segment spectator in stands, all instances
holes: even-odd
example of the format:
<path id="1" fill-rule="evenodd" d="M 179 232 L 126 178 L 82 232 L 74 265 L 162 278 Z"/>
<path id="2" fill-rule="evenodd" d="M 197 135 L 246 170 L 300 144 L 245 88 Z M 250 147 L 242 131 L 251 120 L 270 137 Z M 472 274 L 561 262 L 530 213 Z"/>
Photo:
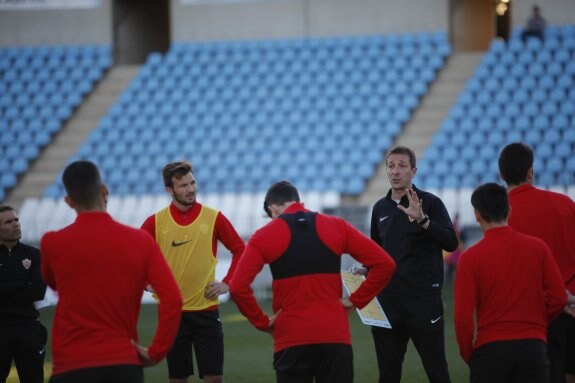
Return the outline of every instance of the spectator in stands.
<path id="1" fill-rule="evenodd" d="M 542 17 L 541 12 L 539 6 L 533 6 L 532 11 L 532 16 L 528 19 L 527 24 L 522 32 L 521 37 L 523 42 L 526 42 L 528 38 L 533 37 L 540 39 L 543 43 L 546 25 L 546 20 Z"/>
<path id="2" fill-rule="evenodd" d="M 538 189 L 533 186 L 535 176 L 533 165 L 534 158 L 533 151 L 529 146 L 523 143 L 513 143 L 506 146 L 501 152 L 499 158 L 499 168 L 500 176 L 507 185 L 512 212 L 509 218 L 509 225 L 519 232 L 541 238 L 550 247 L 561 272 L 563 281 L 568 291 L 575 294 L 575 203 L 567 196 L 554 192 Z M 575 319 L 565 313 L 558 316 L 550 325 L 548 331 L 548 353 L 551 366 L 551 383 L 563 382 L 564 374 L 569 374 L 570 378 L 575 382 Z"/>
<path id="3" fill-rule="evenodd" d="M 453 251 L 458 247 L 458 240 L 448 213 L 442 201 L 436 196 L 415 187 L 412 182 L 417 172 L 415 154 L 411 149 L 398 145 L 389 151 L 386 158 L 387 173 L 391 188 L 385 197 L 376 202 L 372 210 L 371 227 L 371 238 L 390 254 L 396 262 L 397 269 L 390 283 L 378 296 L 391 324 L 391 329 L 373 327 L 372 332 L 379 366 L 380 382 L 399 382 L 402 374 L 402 365 L 408 342 L 411 339 L 417 349 L 430 382 L 450 382 L 445 352 L 443 304 L 441 293 L 444 277 L 442 250 Z M 357 272 L 365 272 L 365 268 L 360 268 Z"/>
<path id="4" fill-rule="evenodd" d="M 279 181 L 269 188 L 264 201 L 264 210 L 273 220 L 253 235 L 239 264 L 231 285 L 232 296 L 239 309 L 257 329 L 271 333 L 274 338 L 274 366 L 278 383 L 320 382 L 341 383 L 353 383 L 353 359 L 348 318 L 347 314 L 357 307 L 361 308 L 370 302 L 390 279 L 396 265 L 387 253 L 341 218 L 328 216 L 306 210 L 301 203 L 297 189 L 287 181 Z M 349 298 L 342 300 L 341 257 L 346 252 L 370 268 L 369 276 Z M 269 264 L 273 278 L 273 317 L 268 317 L 257 304 L 250 286 L 265 264 Z"/>
<path id="5" fill-rule="evenodd" d="M 241 255 L 245 249 L 245 244 L 227 218 L 220 212 L 203 205 L 196 201 L 197 187 L 191 164 L 184 162 L 174 162 L 166 165 L 163 170 L 163 180 L 166 190 L 172 198 L 172 204 L 147 219 L 141 228 L 150 233 L 160 246 L 176 278 L 184 299 L 182 308 L 180 329 L 174 345 L 167 358 L 170 383 L 185 383 L 190 375 L 194 375 L 192 355 L 195 351 L 199 376 L 209 383 L 223 383 L 224 342 L 218 306 L 218 296 L 229 292 L 229 284 Z M 220 282 L 215 280 L 215 271 L 218 239 L 232 254 L 232 261 L 226 277 Z"/>
<path id="6" fill-rule="evenodd" d="M 43 300 L 46 290 L 46 285 L 41 276 L 40 261 L 40 253 L 37 248 L 21 243 L 21 229 L 18 216 L 12 207 L 4 205 L 0 207 L 0 382 L 5 382 L 14 361 L 18 374 L 21 383 L 44 383 L 44 370 L 45 346 L 47 339 L 47 329 L 39 322 L 39 314 L 34 305 L 35 301 Z"/>
<path id="7" fill-rule="evenodd" d="M 142 365 L 147 366 L 157 363 L 166 355 L 177 333 L 181 300 L 179 289 L 159 248 L 147 233 L 117 223 L 106 213 L 107 189 L 102 183 L 98 169 L 93 163 L 86 161 L 76 161 L 67 166 L 63 174 L 63 181 L 67 195 L 65 202 L 78 213 L 75 222 L 62 230 L 45 234 L 41 240 L 42 262 L 42 273 L 48 285 L 58 292 L 59 299 L 53 325 L 52 338 L 53 373 L 50 383 L 141 383 L 143 379 Z M 138 344 L 137 324 L 143 291 L 148 283 L 154 288 L 160 298 L 158 327 L 153 341 L 149 349 Z"/>
<path id="8" fill-rule="evenodd" d="M 480 185 L 473 193 L 471 199 L 476 219 L 484 233 L 484 238 L 462 254 L 456 276 L 454 307 L 455 330 L 462 358 L 470 365 L 470 382 L 505 382 L 540 383 L 549 382 L 549 367 L 546 355 L 546 327 L 564 308 L 567 298 L 558 267 L 548 246 L 540 239 L 517 232 L 506 224 L 510 210 L 507 193 L 504 187 L 494 183 Z M 477 319 L 477 327 L 474 323 L 475 315 Z"/>

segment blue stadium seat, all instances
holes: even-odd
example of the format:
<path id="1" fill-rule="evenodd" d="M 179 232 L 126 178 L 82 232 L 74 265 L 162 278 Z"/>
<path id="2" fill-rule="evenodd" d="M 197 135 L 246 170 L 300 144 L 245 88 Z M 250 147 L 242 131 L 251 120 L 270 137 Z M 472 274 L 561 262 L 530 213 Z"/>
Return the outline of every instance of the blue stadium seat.
<path id="1" fill-rule="evenodd" d="M 572 143 L 567 142 L 563 141 L 565 142 L 561 142 L 556 145 L 554 154 L 559 158 L 565 160 L 566 160 L 571 157 L 573 157 L 574 152 Z"/>
<path id="2" fill-rule="evenodd" d="M 573 147 L 575 147 L 575 129 L 568 129 L 563 131 L 563 142 L 564 142 L 571 145 Z"/>

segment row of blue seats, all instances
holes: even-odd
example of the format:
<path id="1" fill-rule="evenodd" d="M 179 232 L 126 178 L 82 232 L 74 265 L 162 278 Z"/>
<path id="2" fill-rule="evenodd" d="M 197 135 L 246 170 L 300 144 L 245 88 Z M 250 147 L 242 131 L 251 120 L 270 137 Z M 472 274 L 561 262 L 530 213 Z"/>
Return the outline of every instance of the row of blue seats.
<path id="1" fill-rule="evenodd" d="M 575 37 L 575 25 L 569 24 L 562 25 L 548 25 L 545 29 L 545 38 L 556 38 Z M 513 28 L 511 36 L 511 39 L 516 40 L 521 40 L 521 34 L 524 29 L 521 25 Z"/>
<path id="2" fill-rule="evenodd" d="M 464 147 L 468 144 L 475 145 L 480 145 L 484 142 L 497 145 L 497 141 L 510 141 L 507 138 L 514 136 L 527 141 L 539 144 L 546 144 L 558 147 L 567 147 L 575 145 L 575 129 L 566 128 L 565 130 L 552 128 L 541 129 L 537 130 L 528 128 L 523 130 L 514 128 L 504 129 L 495 125 L 491 125 L 486 129 L 479 128 L 471 129 L 454 129 L 450 131 L 443 129 L 433 136 L 432 141 L 435 147 L 440 147 L 448 145 L 456 145 L 456 147 Z"/>
<path id="3" fill-rule="evenodd" d="M 69 57 L 63 60 L 57 57 L 53 57 L 48 59 L 36 58 L 29 60 L 25 58 L 12 60 L 8 56 L 0 57 L 0 71 L 14 70 L 23 73 L 31 71 L 41 71 L 54 72 L 60 70 L 65 70 L 69 71 L 79 67 L 87 67 L 106 68 L 110 66 L 112 61 L 112 57 L 108 55 L 104 56 L 94 57 L 89 56 L 77 57 Z"/>
<path id="4" fill-rule="evenodd" d="M 306 38 L 253 40 L 245 41 L 224 41 L 192 43 L 184 42 L 178 42 L 173 45 L 171 51 L 176 52 L 184 52 L 202 50 L 216 52 L 236 51 L 249 52 L 255 50 L 267 51 L 272 50 L 295 49 L 336 49 L 342 47 L 348 49 L 355 49 L 358 47 L 381 46 L 409 46 L 414 45 L 425 46 L 437 44 L 448 44 L 448 37 L 446 31 L 439 31 L 435 32 L 427 32 L 411 34 L 397 34 L 356 36 L 354 37 L 347 36 L 320 38 Z"/>
<path id="5" fill-rule="evenodd" d="M 344 145 L 343 140 L 348 138 L 353 141 L 361 140 L 362 135 L 372 140 L 377 136 L 395 136 L 401 131 L 401 125 L 397 123 L 391 124 L 352 124 L 348 125 L 340 122 L 336 124 L 299 124 L 288 130 L 282 128 L 286 125 L 263 127 L 259 128 L 253 125 L 245 125 L 240 128 L 232 128 L 219 125 L 195 125 L 184 128 L 176 126 L 147 126 L 137 127 L 130 125 L 121 128 L 114 126 L 109 129 L 103 127 L 91 133 L 89 138 L 96 146 L 101 142 L 121 142 L 132 143 L 137 141 L 146 142 L 158 141 L 165 142 L 182 137 L 200 141 L 205 140 L 217 140 L 223 136 L 235 142 L 254 142 L 261 141 L 267 146 L 269 141 L 276 139 L 287 139 L 294 136 L 297 142 L 300 137 L 306 141 L 316 137 L 328 140 L 334 139 L 341 140 Z"/>
<path id="6" fill-rule="evenodd" d="M 115 121 L 121 121 L 123 117 L 132 121 L 141 118 L 148 121 L 158 117 L 167 121 L 173 117 L 178 120 L 191 119 L 228 122 L 240 120 L 248 122 L 259 119 L 271 121 L 295 117 L 299 120 L 303 119 L 311 122 L 321 120 L 332 120 L 341 116 L 352 116 L 350 120 L 356 118 L 361 120 L 363 115 L 368 118 L 383 119 L 397 111 L 400 106 L 410 110 L 419 103 L 419 98 L 415 95 L 403 95 L 380 100 L 376 97 L 367 99 L 359 98 L 357 100 L 364 103 L 364 110 L 351 106 L 338 106 L 342 101 L 327 102 L 323 99 L 316 102 L 301 100 L 297 102 L 290 100 L 246 100 L 242 102 L 228 103 L 218 100 L 211 103 L 205 101 L 192 105 L 186 104 L 148 106 L 144 105 L 134 106 L 127 106 L 122 110 L 111 115 Z M 195 116 L 190 116 L 191 112 Z"/>
<path id="7" fill-rule="evenodd" d="M 540 80 L 541 77 L 551 77 L 554 81 L 563 76 L 571 76 L 575 75 L 575 55 L 564 61 L 553 60 L 549 63 L 544 63 L 532 60 L 528 63 L 521 62 L 510 60 L 510 64 L 496 65 L 486 64 L 478 68 L 477 78 L 484 82 L 490 79 L 495 78 L 501 81 L 507 78 L 511 78 L 520 82 L 526 76 L 530 76 L 536 80 Z"/>
<path id="8" fill-rule="evenodd" d="M 542 94 L 537 100 L 521 101 L 511 98 L 506 100 L 509 105 L 492 103 L 488 104 L 481 104 L 479 100 L 474 103 L 462 103 L 452 109 L 452 117 L 458 120 L 469 120 L 474 121 L 484 118 L 495 119 L 508 117 L 512 121 L 511 126 L 519 120 L 521 125 L 525 123 L 549 124 L 555 121 L 561 122 L 566 119 L 571 121 L 575 116 L 575 105 L 571 104 L 562 104 L 559 106 L 552 104 L 546 105 Z"/>
<path id="9" fill-rule="evenodd" d="M 550 89 L 548 87 L 550 82 L 546 80 L 539 81 L 525 80 L 529 87 L 529 90 L 524 86 L 520 86 L 519 82 L 507 79 L 500 84 L 500 87 L 498 91 L 484 89 L 474 81 L 470 81 L 466 90 L 460 94 L 458 101 L 462 103 L 469 104 L 471 100 L 476 99 L 481 103 L 486 105 L 493 104 L 493 100 L 502 105 L 506 105 L 509 100 L 513 100 L 522 103 L 527 103 L 532 95 L 545 93 L 548 97 L 547 101 L 556 106 L 564 104 L 564 100 L 575 100 L 575 90 L 572 88 L 564 88 L 554 87 Z M 492 100 L 489 104 L 487 100 Z M 541 107 L 546 106 L 543 103 Z"/>
<path id="10" fill-rule="evenodd" d="M 111 46 L 107 45 L 44 45 L 40 46 L 24 46 L 0 47 L 0 56 L 16 60 L 17 59 L 29 59 L 31 60 L 38 57 L 58 57 L 93 56 L 111 56 Z"/>
<path id="11" fill-rule="evenodd" d="M 549 88 L 542 90 L 549 91 L 553 88 L 552 83 L 556 89 L 560 89 L 566 91 L 570 91 L 575 84 L 574 75 L 564 73 L 557 77 L 551 75 L 541 74 L 537 79 L 526 74 L 523 80 L 519 80 L 513 77 L 499 78 L 492 77 L 485 80 L 478 78 L 474 78 L 468 82 L 468 90 L 474 93 L 478 93 L 484 91 L 494 93 L 501 89 L 512 91 L 512 87 L 529 91 L 534 91 L 539 90 L 540 86 L 538 80 L 546 77 L 547 79 L 543 81 L 549 84 Z"/>
<path id="12" fill-rule="evenodd" d="M 551 53 L 563 50 L 573 51 L 575 48 L 575 35 L 564 39 L 552 38 L 547 39 L 543 42 L 537 39 L 530 39 L 523 43 L 520 39 L 513 39 L 506 43 L 502 40 L 496 40 L 492 41 L 488 55 L 488 57 L 495 56 L 516 56 L 528 54 L 532 54 L 536 55 L 545 52 Z"/>
<path id="13" fill-rule="evenodd" d="M 189 51 L 181 53 L 170 52 L 165 56 L 165 60 L 158 54 L 149 57 L 147 63 L 150 67 L 155 68 L 165 66 L 169 68 L 174 68 L 178 66 L 203 65 L 210 64 L 217 67 L 245 65 L 249 66 L 318 65 L 329 65 L 339 66 L 347 64 L 360 66 L 376 60 L 392 64 L 396 59 L 402 61 L 409 61 L 419 58 L 432 59 L 438 56 L 445 57 L 451 52 L 448 46 L 442 46 L 436 47 L 427 46 L 423 47 L 413 47 L 406 49 L 375 48 L 367 50 L 356 49 L 350 52 L 344 50 L 326 51 L 296 50 L 274 51 L 250 51 L 227 54 L 215 54 L 205 51 Z"/>

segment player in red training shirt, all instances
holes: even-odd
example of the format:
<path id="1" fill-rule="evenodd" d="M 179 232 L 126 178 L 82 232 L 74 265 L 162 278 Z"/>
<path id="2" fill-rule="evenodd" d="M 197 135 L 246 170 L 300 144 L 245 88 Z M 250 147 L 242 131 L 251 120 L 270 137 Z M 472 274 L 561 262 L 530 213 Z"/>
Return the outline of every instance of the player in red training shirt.
<path id="1" fill-rule="evenodd" d="M 41 241 L 42 263 L 42 273 L 48 285 L 58 292 L 59 299 L 56 309 L 52 335 L 52 347 L 53 373 L 50 383 L 141 383 L 143 379 L 142 365 L 146 366 L 156 364 L 166 355 L 174 340 L 178 328 L 182 301 L 179 289 L 159 248 L 146 232 L 123 225 L 115 221 L 106 213 L 107 189 L 102 183 L 98 169 L 93 163 L 86 161 L 76 161 L 67 166 L 63 174 L 63 180 L 67 195 L 65 199 L 68 205 L 78 213 L 75 222 L 62 230 L 45 234 Z M 148 284 L 152 286 L 160 298 L 158 327 L 152 343 L 149 349 L 138 344 L 137 324 L 143 291 Z"/>
<path id="2" fill-rule="evenodd" d="M 306 210 L 300 202 L 298 190 L 287 181 L 281 181 L 270 186 L 264 201 L 264 209 L 273 220 L 254 234 L 248 243 L 230 286 L 232 296 L 239 309 L 257 329 L 271 333 L 274 338 L 274 366 L 278 383 L 313 382 L 348 383 L 353 382 L 353 360 L 348 315 L 355 307 L 361 308 L 370 302 L 390 279 L 395 269 L 395 262 L 383 249 L 342 219 Z M 346 252 L 370 269 L 368 277 L 350 297 L 342 301 L 341 256 Z M 250 285 L 265 264 L 269 264 L 272 274 L 273 305 L 274 315 L 270 318 L 261 309 L 255 299 Z"/>
<path id="3" fill-rule="evenodd" d="M 549 246 L 559 267 L 565 287 L 571 294 L 575 293 L 575 202 L 565 195 L 533 187 L 535 176 L 533 166 L 534 157 L 532 148 L 523 143 L 513 143 L 506 146 L 500 153 L 499 162 L 500 175 L 507 185 L 510 204 L 512 209 L 509 219 L 509 225 L 520 232 L 540 238 Z M 575 382 L 575 319 L 573 315 L 573 310 L 565 312 L 559 315 L 548 327 L 547 349 L 550 365 L 552 383 L 563 383 L 567 377 L 570 382 Z"/>
<path id="4" fill-rule="evenodd" d="M 470 365 L 470 382 L 475 383 L 507 382 L 542 383 L 549 382 L 549 369 L 546 353 L 547 326 L 564 308 L 567 298 L 557 265 L 548 246 L 540 239 L 517 232 L 507 225 L 507 219 L 510 211 L 507 193 L 504 187 L 492 182 L 478 187 L 473 193 L 471 199 L 476 219 L 484 233 L 484 238 L 462 254 L 456 271 L 454 316 L 456 336 L 462 358 Z M 476 316 L 477 326 L 473 323 Z"/>

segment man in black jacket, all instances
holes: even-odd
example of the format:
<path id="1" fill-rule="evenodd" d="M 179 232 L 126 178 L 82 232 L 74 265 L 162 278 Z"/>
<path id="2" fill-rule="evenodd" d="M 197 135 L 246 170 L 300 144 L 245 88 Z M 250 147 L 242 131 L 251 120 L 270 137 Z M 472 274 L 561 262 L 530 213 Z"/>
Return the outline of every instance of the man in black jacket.
<path id="1" fill-rule="evenodd" d="M 389 151 L 386 158 L 387 172 L 391 188 L 387 195 L 375 204 L 372 211 L 371 226 L 371 237 L 394 258 L 398 267 L 390 282 L 378 296 L 380 302 L 390 321 L 391 329 L 372 327 L 380 375 L 379 382 L 392 383 L 401 382 L 402 364 L 409 339 L 412 340 L 420 356 L 430 383 L 450 382 L 445 354 L 443 306 L 441 295 L 444 274 L 442 251 L 454 251 L 459 244 L 448 213 L 442 201 L 436 196 L 415 187 L 412 182 L 417 170 L 415 153 L 407 147 L 397 146 Z"/>
<path id="2" fill-rule="evenodd" d="M 17 214 L 10 206 L 0 206 L 0 382 L 5 382 L 10 370 L 13 359 L 21 383 L 42 383 L 44 379 L 43 369 L 47 336 L 47 330 L 39 321 L 39 314 L 34 305 L 35 301 L 43 300 L 46 290 L 46 285 L 41 277 L 40 266 L 40 254 L 38 249 L 21 243 L 21 230 Z"/>

